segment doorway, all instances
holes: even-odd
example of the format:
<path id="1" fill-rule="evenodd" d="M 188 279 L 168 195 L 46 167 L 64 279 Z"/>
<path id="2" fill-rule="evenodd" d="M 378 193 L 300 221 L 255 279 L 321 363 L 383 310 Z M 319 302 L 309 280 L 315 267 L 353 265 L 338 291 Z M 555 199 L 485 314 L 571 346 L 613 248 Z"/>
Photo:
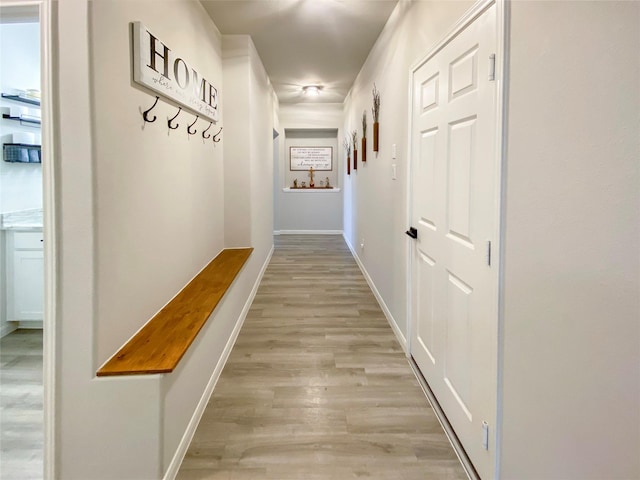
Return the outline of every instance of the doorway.
<path id="1" fill-rule="evenodd" d="M 52 217 L 53 204 L 46 200 L 52 198 L 53 187 L 50 108 L 50 45 L 49 4 L 44 1 L 18 1 L 4 3 L 0 9 L 0 90 L 1 95 L 0 142 L 3 148 L 0 163 L 0 362 L 2 442 L 0 479 L 43 478 L 52 477 L 53 401 L 53 313 L 54 269 Z"/>
<path id="2" fill-rule="evenodd" d="M 499 237 L 499 157 L 497 153 L 498 111 L 498 88 L 495 79 L 495 62 L 497 51 L 497 5 L 487 1 L 460 22 L 452 33 L 412 71 L 411 164 L 411 193 L 410 202 L 413 242 L 411 252 L 411 320 L 410 353 L 469 460 L 481 478 L 493 478 L 495 466 L 497 391 L 498 273 L 495 250 Z"/>

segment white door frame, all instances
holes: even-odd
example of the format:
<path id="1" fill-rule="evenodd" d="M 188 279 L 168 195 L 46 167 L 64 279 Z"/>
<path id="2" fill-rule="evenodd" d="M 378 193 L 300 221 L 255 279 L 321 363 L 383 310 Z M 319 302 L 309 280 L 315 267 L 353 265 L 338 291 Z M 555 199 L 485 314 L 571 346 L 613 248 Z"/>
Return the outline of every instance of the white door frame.
<path id="1" fill-rule="evenodd" d="M 406 225 L 410 227 L 413 217 L 413 149 L 412 144 L 414 96 L 413 79 L 416 72 L 421 66 L 440 51 L 462 30 L 475 20 L 492 5 L 496 4 L 496 36 L 497 40 L 495 66 L 496 96 L 496 126 L 494 144 L 497 157 L 496 179 L 495 218 L 496 231 L 493 237 L 496 243 L 492 247 L 492 264 L 496 267 L 498 293 L 497 306 L 497 348 L 495 361 L 497 377 L 497 385 L 495 467 L 495 478 L 499 479 L 499 464 L 501 452 L 502 369 L 501 362 L 503 350 L 501 340 L 503 336 L 502 291 L 503 277 L 502 248 L 504 208 L 503 198 L 505 189 L 503 172 L 506 168 L 506 139 L 507 99 L 508 91 L 506 87 L 508 61 L 509 9 L 509 0 L 478 0 L 421 59 L 412 65 L 408 80 L 409 101 L 407 143 L 408 147 L 407 199 Z M 407 295 L 407 317 L 406 356 L 411 359 L 412 347 L 411 343 L 414 320 L 412 289 L 413 256 L 414 249 L 413 240 L 408 237 L 406 241 Z M 464 464 L 462 457 L 466 457 L 458 440 L 449 434 L 453 431 L 442 411 L 432 404 L 449 440 Z"/>
<path id="2" fill-rule="evenodd" d="M 52 0 L 1 0 L 0 7 L 35 6 L 39 11 L 40 38 L 41 112 L 42 177 L 43 187 L 44 281 L 43 356 L 43 379 L 44 393 L 43 397 L 44 447 L 43 477 L 46 480 L 55 479 L 55 407 L 56 335 L 56 258 L 55 179 L 54 130 L 52 70 Z"/>

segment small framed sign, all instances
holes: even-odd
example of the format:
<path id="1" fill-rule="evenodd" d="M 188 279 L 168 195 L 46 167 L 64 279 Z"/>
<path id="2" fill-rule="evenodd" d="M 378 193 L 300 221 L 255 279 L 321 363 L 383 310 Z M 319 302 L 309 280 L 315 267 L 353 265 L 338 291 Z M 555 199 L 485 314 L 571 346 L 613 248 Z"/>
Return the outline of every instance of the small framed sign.
<path id="1" fill-rule="evenodd" d="M 315 171 L 331 171 L 332 169 L 333 147 L 298 147 L 290 146 L 290 171 L 305 171 L 311 168 Z"/>

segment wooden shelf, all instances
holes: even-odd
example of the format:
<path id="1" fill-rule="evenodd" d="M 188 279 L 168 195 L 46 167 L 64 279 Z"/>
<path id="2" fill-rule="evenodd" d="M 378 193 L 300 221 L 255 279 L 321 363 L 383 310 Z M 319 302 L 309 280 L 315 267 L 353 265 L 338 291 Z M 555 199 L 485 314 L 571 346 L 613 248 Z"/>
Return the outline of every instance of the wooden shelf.
<path id="1" fill-rule="evenodd" d="M 301 192 L 314 193 L 328 193 L 339 192 L 342 190 L 338 187 L 320 187 L 308 188 L 310 187 L 303 188 L 299 187 L 297 188 L 289 187 L 285 187 L 281 190 L 286 193 L 297 193 Z"/>
<path id="2" fill-rule="evenodd" d="M 232 283 L 253 251 L 253 247 L 241 249 L 225 249 L 217 256 L 159 312 L 109 360 L 97 371 L 97 376 L 111 376 L 168 373 L 173 371 Z"/>

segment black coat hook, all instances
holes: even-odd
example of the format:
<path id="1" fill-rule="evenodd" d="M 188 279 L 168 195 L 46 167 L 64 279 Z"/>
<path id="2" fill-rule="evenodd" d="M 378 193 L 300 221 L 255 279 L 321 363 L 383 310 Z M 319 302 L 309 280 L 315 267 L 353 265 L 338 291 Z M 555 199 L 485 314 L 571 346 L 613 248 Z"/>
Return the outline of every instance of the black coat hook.
<path id="1" fill-rule="evenodd" d="M 189 125 L 188 124 L 187 131 L 189 135 L 193 135 L 197 133 L 197 130 L 194 129 L 193 132 L 191 129 L 197 122 L 199 118 L 197 115 L 193 123 Z"/>
<path id="2" fill-rule="evenodd" d="M 223 127 L 220 127 L 220 128 L 219 132 L 214 135 L 213 138 L 213 142 L 217 143 L 221 141 L 221 139 L 217 137 L 221 134 Z"/>
<path id="3" fill-rule="evenodd" d="M 157 117 L 155 115 L 150 120 L 149 115 L 150 111 L 153 110 L 158 102 L 159 98 L 160 97 L 156 96 L 154 104 L 147 110 L 146 110 L 142 113 L 144 121 L 148 123 L 152 123 L 156 121 Z"/>
<path id="4" fill-rule="evenodd" d="M 210 122 L 209 128 L 208 126 L 202 133 L 202 135 L 203 139 L 207 139 L 211 137 L 211 135 L 210 134 L 206 135 L 205 134 L 212 126 L 213 122 Z"/>
<path id="5" fill-rule="evenodd" d="M 168 119 L 168 128 L 173 130 L 178 128 L 179 126 L 180 125 L 176 123 L 175 126 L 172 126 L 172 122 L 175 120 L 180 113 L 181 111 L 181 107 L 179 107 L 179 109 L 175 116 L 170 119 Z"/>

